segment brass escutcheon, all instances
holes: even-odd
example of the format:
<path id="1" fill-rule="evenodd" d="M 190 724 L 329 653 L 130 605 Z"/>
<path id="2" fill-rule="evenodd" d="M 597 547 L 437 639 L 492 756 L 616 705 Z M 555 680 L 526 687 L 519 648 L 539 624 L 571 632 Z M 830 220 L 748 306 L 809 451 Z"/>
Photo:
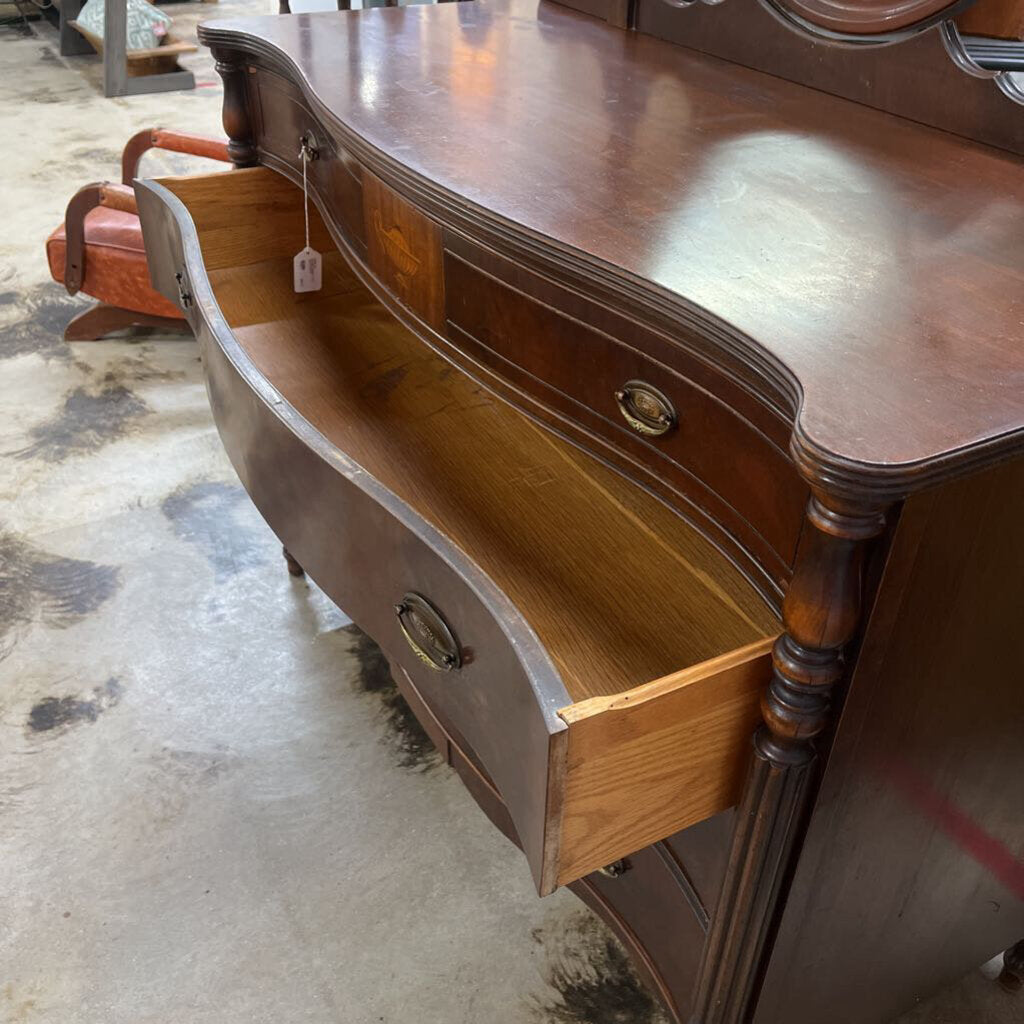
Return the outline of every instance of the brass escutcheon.
<path id="1" fill-rule="evenodd" d="M 300 147 L 298 155 L 300 162 L 304 156 L 308 163 L 319 158 L 319 148 L 315 137 L 311 131 L 308 130 L 300 136 Z"/>

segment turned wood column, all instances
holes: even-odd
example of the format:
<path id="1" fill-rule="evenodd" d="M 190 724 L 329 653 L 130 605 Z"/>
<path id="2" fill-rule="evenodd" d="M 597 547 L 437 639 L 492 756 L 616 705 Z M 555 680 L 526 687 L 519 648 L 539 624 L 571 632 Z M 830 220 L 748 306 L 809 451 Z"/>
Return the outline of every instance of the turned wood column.
<path id="1" fill-rule="evenodd" d="M 737 815 L 730 857 L 718 905 L 713 915 L 697 985 L 692 1024 L 738 1024 L 746 1020 L 770 933 L 783 897 L 795 845 L 804 824 L 815 775 L 815 739 L 829 723 L 832 691 L 844 672 L 842 649 L 855 634 L 860 618 L 865 543 L 883 531 L 884 518 L 880 509 L 851 506 L 816 494 L 810 500 L 790 586 L 783 604 L 784 632 L 773 647 L 773 678 L 762 700 L 763 725 L 754 738 L 753 759 Z"/>
<path id="2" fill-rule="evenodd" d="M 253 166 L 258 163 L 247 93 L 247 72 L 242 56 L 235 51 L 214 46 L 211 51 L 215 59 L 215 67 L 223 82 L 224 94 L 222 113 L 222 124 L 229 139 L 228 154 L 235 167 Z"/>

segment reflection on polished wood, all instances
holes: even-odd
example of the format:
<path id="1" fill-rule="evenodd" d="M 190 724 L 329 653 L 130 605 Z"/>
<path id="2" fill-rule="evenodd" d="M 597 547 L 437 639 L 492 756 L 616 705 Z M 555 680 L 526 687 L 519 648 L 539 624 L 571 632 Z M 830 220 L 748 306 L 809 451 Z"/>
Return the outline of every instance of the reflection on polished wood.
<path id="1" fill-rule="evenodd" d="M 533 0 L 376 10 L 356 18 L 324 14 L 206 23 L 202 38 L 220 44 L 256 36 L 267 61 L 296 65 L 313 109 L 382 180 L 399 179 L 406 195 L 536 261 L 534 239 L 546 238 L 563 274 L 592 282 L 614 302 L 627 294 L 642 308 L 668 303 L 683 320 L 723 334 L 722 343 L 771 376 L 784 375 L 792 399 L 801 403 L 796 442 L 812 469 L 866 489 L 873 479 L 897 492 L 943 474 L 937 463 L 991 459 L 1022 447 L 1024 416 L 1015 390 L 1004 385 L 1024 370 L 1018 339 L 1024 286 L 1019 240 L 1024 234 L 1024 173 L 1014 157 L 645 37 L 630 37 L 581 15 Z M 491 87 L 478 93 L 462 88 L 460 76 L 480 64 Z"/>

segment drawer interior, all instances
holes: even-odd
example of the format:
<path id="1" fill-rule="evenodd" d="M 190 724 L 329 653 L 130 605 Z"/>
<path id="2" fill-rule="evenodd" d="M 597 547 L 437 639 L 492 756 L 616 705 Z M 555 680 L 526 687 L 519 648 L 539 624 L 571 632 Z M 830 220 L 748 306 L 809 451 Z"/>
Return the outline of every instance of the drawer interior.
<path id="1" fill-rule="evenodd" d="M 311 205 L 313 244 L 325 255 L 322 290 L 298 295 L 292 289 L 292 256 L 302 247 L 302 192 L 273 172 L 262 171 L 249 195 L 244 172 L 162 181 L 190 210 L 217 303 L 243 350 L 281 394 L 317 430 L 464 550 L 510 598 L 535 631 L 558 669 L 571 703 L 561 714 L 569 733 L 560 826 L 565 837 L 578 832 L 579 855 L 565 856 L 558 881 L 568 881 L 624 853 L 679 829 L 679 759 L 693 764 L 687 791 L 696 806 L 685 814 L 697 821 L 734 803 L 778 622 L 775 613 L 731 562 L 678 514 L 598 461 L 496 398 L 400 324 L 360 281 L 335 249 Z M 632 819 L 625 836 L 610 842 L 600 838 L 611 791 L 617 820 Z"/>

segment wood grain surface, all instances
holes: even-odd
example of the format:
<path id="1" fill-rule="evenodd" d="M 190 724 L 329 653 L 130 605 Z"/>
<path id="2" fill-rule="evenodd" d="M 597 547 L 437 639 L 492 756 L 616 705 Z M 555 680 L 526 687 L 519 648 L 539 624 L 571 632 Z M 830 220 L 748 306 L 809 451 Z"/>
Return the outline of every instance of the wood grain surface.
<path id="1" fill-rule="evenodd" d="M 247 489 L 299 563 L 393 654 L 433 712 L 448 717 L 480 753 L 509 805 L 543 892 L 574 880 L 601 865 L 729 808 L 736 800 L 778 621 L 752 585 L 683 518 L 618 475 L 491 396 L 399 323 L 367 290 L 336 251 L 326 254 L 321 292 L 294 294 L 289 253 L 301 239 L 301 192 L 271 170 L 255 169 L 207 179 L 168 179 L 160 187 L 183 205 L 199 249 L 231 264 L 207 272 L 201 263 L 152 247 L 159 278 L 188 271 L 219 429 Z M 456 633 L 464 666 L 451 681 L 412 658 L 398 636 L 392 604 L 414 579 L 423 582 Z M 532 692 L 515 640 L 493 635 L 517 624 L 520 614 L 533 628 L 575 705 L 546 730 L 535 731 L 555 690 Z M 244 211 L 258 197 L 272 203 L 281 229 L 273 235 L 238 224 L 236 245 L 225 245 L 222 213 L 210 199 L 215 192 Z M 473 561 L 449 557 L 442 573 L 394 516 L 400 507 L 433 527 Z M 463 585 L 478 566 L 514 604 L 515 611 L 500 619 L 483 617 Z M 244 422 L 224 389 L 236 386 L 228 363 L 251 375 L 261 394 Z M 356 474 L 385 489 L 376 514 L 351 482 Z M 352 572 L 373 564 L 377 579 L 356 588 Z M 574 760 L 566 757 L 567 736 L 575 727 L 581 736 Z M 148 210 L 157 193 L 142 188 L 139 202 Z M 595 797 L 614 813 L 595 814 Z M 313 449 L 335 454 L 317 462 Z M 565 787 L 575 769 L 570 802 Z"/>
<path id="2" fill-rule="evenodd" d="M 436 329 L 442 329 L 445 318 L 444 279 L 442 265 L 441 228 L 421 213 L 371 173 L 365 171 L 363 178 L 364 221 L 367 240 L 368 262 L 381 283 L 420 318 Z"/>
<path id="3" fill-rule="evenodd" d="M 782 12 L 795 16 L 812 29 L 818 27 L 843 36 L 861 36 L 896 35 L 902 31 L 920 25 L 932 24 L 948 12 L 955 12 L 962 4 L 962 0 L 774 0 Z"/>
<path id="4" fill-rule="evenodd" d="M 714 56 L 972 140 L 1024 155 L 1024 125 L 1019 106 L 989 80 L 972 78 L 955 66 L 946 52 L 938 31 L 924 31 L 901 40 L 897 46 L 843 46 L 799 32 L 769 11 L 760 0 L 731 0 L 728 6 L 693 5 L 684 11 L 666 4 L 664 0 L 637 0 L 636 19 L 637 30 Z M 979 1 L 967 14 L 983 7 Z"/>
<path id="5" fill-rule="evenodd" d="M 705 663 L 612 697 L 594 697 L 559 712 L 569 726 L 562 818 L 562 851 L 559 863 L 561 880 L 570 881 L 738 803 L 751 738 L 760 721 L 759 701 L 771 675 L 771 650 L 774 638 L 769 637 Z"/>
<path id="6" fill-rule="evenodd" d="M 957 24 L 963 34 L 1006 39 L 1019 40 L 1024 39 L 1024 2 L 1020 0 L 978 0 L 974 4 L 956 18 Z"/>
<path id="7" fill-rule="evenodd" d="M 403 330 L 347 272 L 339 255 L 325 259 L 325 291 L 298 303 L 291 291 L 291 258 L 210 273 L 217 299 L 245 352 L 302 416 L 384 485 L 455 541 L 511 598 L 549 650 L 573 699 L 614 693 L 719 654 L 775 631 L 777 622 L 739 573 L 675 514 L 587 456 L 559 441 L 486 393 Z"/>

